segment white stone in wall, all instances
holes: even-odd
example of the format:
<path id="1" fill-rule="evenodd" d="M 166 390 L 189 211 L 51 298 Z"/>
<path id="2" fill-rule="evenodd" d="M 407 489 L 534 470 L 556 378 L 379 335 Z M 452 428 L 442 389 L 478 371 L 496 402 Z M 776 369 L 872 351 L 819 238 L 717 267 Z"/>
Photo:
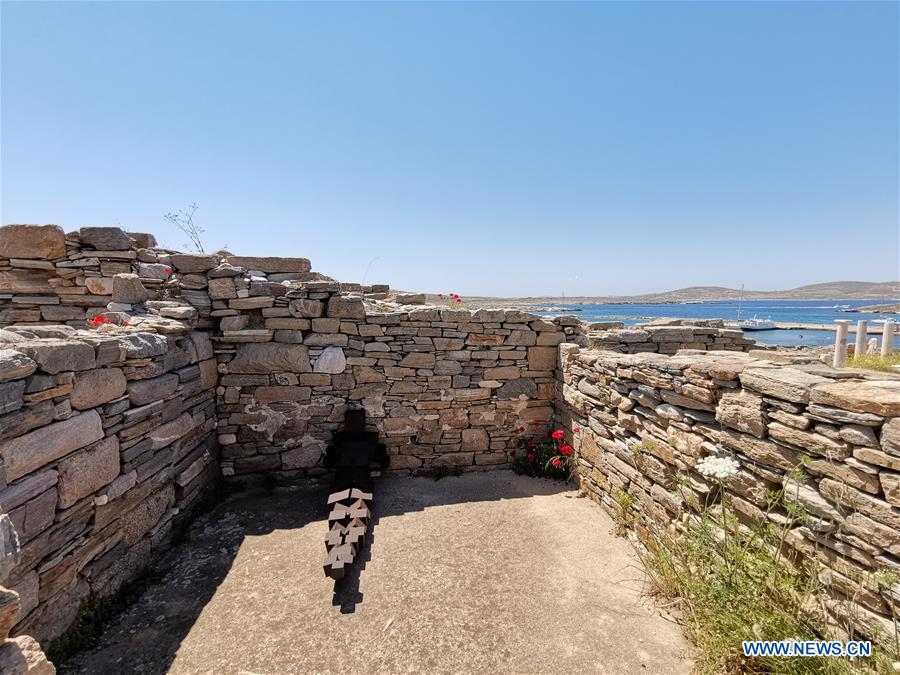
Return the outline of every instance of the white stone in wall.
<path id="1" fill-rule="evenodd" d="M 319 373 L 326 373 L 335 374 L 342 373 L 346 366 L 346 358 L 342 348 L 338 347 L 327 347 L 317 359 L 312 372 Z"/>

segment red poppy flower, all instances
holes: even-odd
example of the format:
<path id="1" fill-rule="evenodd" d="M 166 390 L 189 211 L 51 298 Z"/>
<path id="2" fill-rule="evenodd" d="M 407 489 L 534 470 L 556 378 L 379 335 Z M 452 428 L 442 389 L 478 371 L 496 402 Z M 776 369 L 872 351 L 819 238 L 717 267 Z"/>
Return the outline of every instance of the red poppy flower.
<path id="1" fill-rule="evenodd" d="M 458 303 L 462 302 L 461 298 L 457 297 L 455 301 Z"/>
<path id="2" fill-rule="evenodd" d="M 168 267 L 167 266 L 164 270 L 164 273 L 167 274 L 167 275 L 172 273 L 173 272 L 172 268 Z"/>
<path id="3" fill-rule="evenodd" d="M 525 432 L 525 430 L 526 430 L 524 426 L 520 426 L 518 429 L 518 432 L 521 433 Z"/>
<path id="4" fill-rule="evenodd" d="M 551 438 L 555 440 L 559 440 L 563 439 L 565 434 L 562 430 L 556 430 L 551 434 Z"/>
<path id="5" fill-rule="evenodd" d="M 437 298 L 443 299 L 444 295 L 442 294 L 438 294 Z"/>
<path id="6" fill-rule="evenodd" d="M 551 462 L 552 466 L 556 468 L 558 468 L 561 464 L 561 460 L 558 458 L 554 458 Z"/>
<path id="7" fill-rule="evenodd" d="M 561 454 L 566 455 L 570 455 L 574 452 L 572 446 L 568 445 L 561 445 L 560 450 Z"/>
<path id="8" fill-rule="evenodd" d="M 130 325 L 128 321 L 127 320 L 120 324 L 124 327 L 126 327 Z"/>
<path id="9" fill-rule="evenodd" d="M 581 429 L 580 427 L 576 427 L 573 429 L 573 433 L 578 433 L 582 430 Z"/>
<path id="10" fill-rule="evenodd" d="M 530 453 L 527 454 L 527 459 L 529 462 L 533 462 L 535 458 L 534 454 Z"/>
<path id="11" fill-rule="evenodd" d="M 102 314 L 97 316 L 91 321 L 90 325 L 93 327 L 97 327 L 103 324 L 108 322 L 108 319 Z"/>

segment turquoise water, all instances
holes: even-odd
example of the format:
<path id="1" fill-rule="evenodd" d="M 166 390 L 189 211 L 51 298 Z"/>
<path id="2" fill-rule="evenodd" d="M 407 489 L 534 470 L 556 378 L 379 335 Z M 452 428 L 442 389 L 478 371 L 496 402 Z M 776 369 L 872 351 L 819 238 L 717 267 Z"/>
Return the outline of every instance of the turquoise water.
<path id="1" fill-rule="evenodd" d="M 732 321 L 738 319 L 738 301 L 713 301 L 700 304 L 612 304 L 584 305 L 574 304 L 552 305 L 560 311 L 537 313 L 544 314 L 571 313 L 585 321 L 621 321 L 628 325 L 643 323 L 653 318 L 708 318 Z M 741 318 L 745 319 L 754 317 L 781 322 L 814 323 L 830 324 L 839 319 L 847 319 L 854 322 L 865 318 L 871 322 L 891 316 L 871 313 L 842 312 L 834 307 L 844 305 L 859 307 L 886 302 L 869 300 L 837 300 L 768 300 L 744 301 L 741 305 Z M 794 345 L 817 345 L 832 344 L 834 340 L 834 331 L 794 330 L 748 331 L 748 336 L 767 344 Z"/>

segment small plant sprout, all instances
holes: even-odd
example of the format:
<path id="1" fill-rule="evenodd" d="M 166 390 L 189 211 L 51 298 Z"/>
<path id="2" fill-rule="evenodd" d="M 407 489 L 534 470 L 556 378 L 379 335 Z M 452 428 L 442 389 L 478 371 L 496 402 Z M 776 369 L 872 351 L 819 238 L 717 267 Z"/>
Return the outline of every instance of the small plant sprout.
<path id="1" fill-rule="evenodd" d="M 695 467 L 697 471 L 706 477 L 721 480 L 725 480 L 737 474 L 740 466 L 736 460 L 724 457 L 707 456 L 698 461 Z"/>

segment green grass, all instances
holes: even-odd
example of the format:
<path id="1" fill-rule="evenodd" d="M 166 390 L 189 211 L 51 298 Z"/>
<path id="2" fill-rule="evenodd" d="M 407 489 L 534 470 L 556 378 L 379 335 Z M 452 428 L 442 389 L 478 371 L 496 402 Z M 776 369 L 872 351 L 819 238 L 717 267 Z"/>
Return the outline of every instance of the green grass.
<path id="1" fill-rule="evenodd" d="M 893 369 L 894 366 L 900 366 L 900 352 L 893 352 L 883 357 L 880 355 L 864 355 L 851 357 L 847 363 L 848 367 L 862 368 L 879 371 L 892 372 L 898 372 Z"/>
<path id="2" fill-rule="evenodd" d="M 824 636 L 814 618 L 806 610 L 822 590 L 812 564 L 807 568 L 799 561 L 786 559 L 782 553 L 786 529 L 763 524 L 753 529 L 738 526 L 736 520 L 718 505 L 703 510 L 692 527 L 678 537 L 637 524 L 635 530 L 645 545 L 637 549 L 651 579 L 653 594 L 667 598 L 681 618 L 687 635 L 697 648 L 695 656 L 697 672 L 710 675 L 772 673 L 787 675 L 856 675 L 866 673 L 894 673 L 892 662 L 900 658 L 893 650 L 874 643 L 872 658 L 854 660 L 836 657 L 744 657 L 742 649 L 743 640 L 805 640 L 838 639 Z M 793 514 L 797 519 L 793 525 L 804 519 L 804 514 Z M 729 526 L 722 528 L 723 517 Z M 857 634 L 850 639 L 864 639 Z"/>

